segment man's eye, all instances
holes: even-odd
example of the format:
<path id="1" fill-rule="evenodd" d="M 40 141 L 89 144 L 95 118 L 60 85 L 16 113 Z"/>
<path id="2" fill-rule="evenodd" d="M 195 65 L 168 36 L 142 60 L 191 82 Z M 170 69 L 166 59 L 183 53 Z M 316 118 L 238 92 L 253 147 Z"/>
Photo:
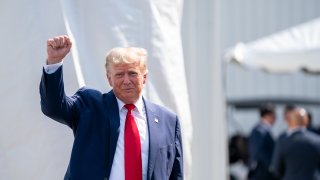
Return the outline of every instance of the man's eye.
<path id="1" fill-rule="evenodd" d="M 129 72 L 129 75 L 132 76 L 137 76 L 139 74 L 135 72 Z"/>
<path id="2" fill-rule="evenodd" d="M 123 73 L 119 73 L 114 75 L 117 77 L 118 78 L 123 77 Z"/>

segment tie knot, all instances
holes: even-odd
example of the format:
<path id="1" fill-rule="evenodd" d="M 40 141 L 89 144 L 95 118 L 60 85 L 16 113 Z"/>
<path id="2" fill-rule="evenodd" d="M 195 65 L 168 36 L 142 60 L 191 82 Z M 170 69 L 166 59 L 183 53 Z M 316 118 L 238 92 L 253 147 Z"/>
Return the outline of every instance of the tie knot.
<path id="1" fill-rule="evenodd" d="M 126 104 L 125 107 L 128 111 L 129 112 L 131 112 L 135 107 L 135 105 L 133 104 Z"/>

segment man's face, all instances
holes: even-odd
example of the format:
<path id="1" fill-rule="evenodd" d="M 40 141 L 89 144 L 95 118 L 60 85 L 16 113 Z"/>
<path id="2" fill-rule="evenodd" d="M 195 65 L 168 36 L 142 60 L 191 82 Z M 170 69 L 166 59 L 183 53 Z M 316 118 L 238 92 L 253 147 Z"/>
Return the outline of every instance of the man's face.
<path id="1" fill-rule="evenodd" d="M 270 124 L 273 125 L 274 124 L 276 120 L 276 116 L 275 113 L 272 113 L 268 116 L 270 116 L 269 120 L 270 118 Z"/>
<path id="2" fill-rule="evenodd" d="M 291 110 L 286 112 L 285 113 L 284 117 L 286 121 L 290 121 L 294 116 L 294 112 L 295 111 Z"/>
<path id="3" fill-rule="evenodd" d="M 118 98 L 126 104 L 132 104 L 136 102 L 141 95 L 142 93 L 143 87 L 146 81 L 147 75 L 142 69 L 140 66 L 139 62 L 132 62 L 134 63 L 126 64 L 123 63 L 119 64 L 114 64 L 110 65 L 110 67 L 108 71 L 107 76 L 110 86 L 112 86 L 115 94 L 117 98 Z"/>

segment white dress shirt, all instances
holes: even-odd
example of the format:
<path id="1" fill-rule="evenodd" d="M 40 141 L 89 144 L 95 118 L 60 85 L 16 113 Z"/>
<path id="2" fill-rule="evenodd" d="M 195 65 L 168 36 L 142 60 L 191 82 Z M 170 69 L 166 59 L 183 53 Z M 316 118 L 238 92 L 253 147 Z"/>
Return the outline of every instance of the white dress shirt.
<path id="1" fill-rule="evenodd" d="M 56 70 L 57 72 L 57 69 L 63 65 L 63 60 L 62 62 L 54 64 L 48 65 L 44 65 L 44 69 L 47 74 L 51 74 L 55 72 Z"/>
<path id="2" fill-rule="evenodd" d="M 142 176 L 143 180 L 147 179 L 148 160 L 149 150 L 149 137 L 146 113 L 142 98 L 141 96 L 135 104 L 134 104 L 136 108 L 132 111 L 139 132 L 141 145 L 142 169 Z M 119 106 L 120 126 L 120 131 L 117 143 L 117 145 L 114 157 L 109 180 L 125 180 L 124 149 L 124 129 L 127 112 L 127 109 L 123 106 L 125 105 L 122 101 L 117 98 L 118 108 Z M 62 66 L 63 62 L 58 63 L 50 65 L 44 65 L 44 69 L 47 74 L 51 74 L 55 72 L 58 68 Z"/>
<path id="3" fill-rule="evenodd" d="M 133 115 L 139 132 L 141 145 L 142 169 L 142 176 L 143 180 L 147 179 L 148 158 L 149 148 L 149 136 L 147 123 L 146 114 L 142 98 L 141 96 L 135 104 L 136 108 L 133 111 Z M 125 105 L 122 101 L 117 98 L 118 105 L 119 109 L 120 121 L 120 131 L 116 149 L 110 175 L 110 180 L 125 180 L 125 176 L 124 155 L 124 129 L 127 112 L 127 109 L 123 106 Z"/>

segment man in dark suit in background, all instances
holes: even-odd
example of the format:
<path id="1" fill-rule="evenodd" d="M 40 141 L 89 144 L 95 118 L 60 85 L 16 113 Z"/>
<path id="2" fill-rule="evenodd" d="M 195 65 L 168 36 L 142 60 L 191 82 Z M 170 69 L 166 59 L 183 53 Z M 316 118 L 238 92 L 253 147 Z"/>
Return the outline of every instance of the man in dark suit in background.
<path id="1" fill-rule="evenodd" d="M 296 108 L 296 106 L 291 104 L 287 104 L 284 109 L 284 118 L 285 122 L 287 122 L 291 120 L 292 117 L 293 119 L 293 115 L 292 115 L 294 112 Z M 286 129 L 285 131 L 280 134 L 277 141 L 278 141 L 286 137 L 288 132 Z"/>
<path id="2" fill-rule="evenodd" d="M 113 90 L 107 93 L 103 93 L 85 87 L 80 89 L 72 96 L 65 96 L 62 72 L 62 60 L 69 52 L 72 44 L 68 36 L 58 36 L 47 41 L 47 65 L 45 65 L 40 87 L 41 99 L 41 107 L 44 114 L 57 121 L 65 124 L 73 130 L 74 136 L 74 142 L 68 168 L 64 179 L 73 180 L 164 180 L 183 180 L 183 157 L 180 126 L 177 116 L 165 108 L 150 102 L 142 97 L 142 91 L 147 78 L 147 69 L 146 65 L 147 57 L 146 50 L 139 48 L 116 48 L 111 50 L 106 57 L 106 72 L 108 81 Z"/>
<path id="3" fill-rule="evenodd" d="M 250 135 L 249 140 L 249 173 L 248 178 L 251 180 L 272 180 L 274 175 L 269 171 L 274 148 L 274 140 L 271 134 L 271 128 L 274 123 L 276 119 L 275 112 L 275 107 L 270 104 L 266 104 L 260 108 L 260 115 L 261 119 L 259 123 L 255 126 Z"/>
<path id="4" fill-rule="evenodd" d="M 272 170 L 278 178 L 285 180 L 320 180 L 320 136 L 310 131 L 306 130 L 304 119 L 307 114 L 305 110 L 300 108 L 296 108 L 289 121 L 287 121 L 288 125 L 288 132 L 286 137 L 278 141 L 275 150 L 274 157 L 272 163 Z"/>

